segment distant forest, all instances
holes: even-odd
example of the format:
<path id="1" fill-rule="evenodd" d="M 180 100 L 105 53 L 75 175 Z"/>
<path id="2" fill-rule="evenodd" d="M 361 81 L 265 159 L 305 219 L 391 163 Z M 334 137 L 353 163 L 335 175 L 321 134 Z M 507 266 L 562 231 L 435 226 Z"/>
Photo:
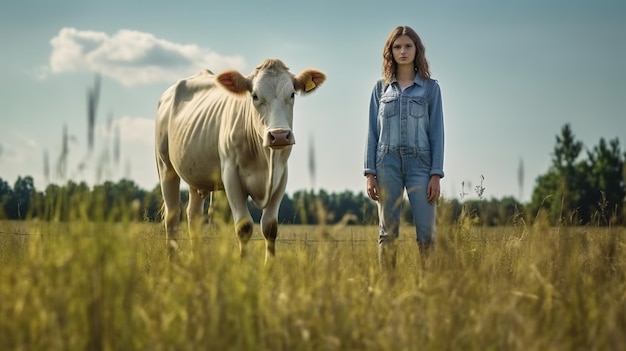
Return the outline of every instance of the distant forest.
<path id="1" fill-rule="evenodd" d="M 460 199 L 440 199 L 437 220 L 454 223 L 464 220 L 476 225 L 491 226 L 529 224 L 538 218 L 549 221 L 551 225 L 626 225 L 626 152 L 622 151 L 618 139 L 606 141 L 603 137 L 592 149 L 584 149 L 582 142 L 576 140 L 570 126 L 566 123 L 557 137 L 552 155 L 552 163 L 547 172 L 536 178 L 530 203 L 522 204 L 512 197 L 486 199 L 482 180 L 474 189 L 461 190 Z M 36 219 L 46 221 L 70 221 L 74 220 L 107 221 L 161 221 L 162 198 L 159 185 L 150 190 L 140 189 L 132 180 L 124 179 L 117 182 L 107 182 L 91 187 L 84 183 L 69 181 L 64 185 L 49 184 L 42 190 L 37 189 L 31 176 L 19 177 L 12 186 L 0 177 L 0 218 L 13 220 Z M 298 191 L 290 195 L 285 193 L 279 212 L 279 222 L 287 224 L 377 224 L 377 209 L 375 204 L 361 192 L 356 194 L 350 191 L 331 193 L 321 191 Z M 226 222 L 232 221 L 227 202 L 223 191 L 213 195 L 216 219 Z M 412 224 L 410 208 L 406 200 L 403 210 L 403 220 Z M 249 207 L 254 219 L 258 222 L 261 212 L 249 201 Z M 188 194 L 186 190 L 181 190 L 181 207 L 186 205 Z"/>

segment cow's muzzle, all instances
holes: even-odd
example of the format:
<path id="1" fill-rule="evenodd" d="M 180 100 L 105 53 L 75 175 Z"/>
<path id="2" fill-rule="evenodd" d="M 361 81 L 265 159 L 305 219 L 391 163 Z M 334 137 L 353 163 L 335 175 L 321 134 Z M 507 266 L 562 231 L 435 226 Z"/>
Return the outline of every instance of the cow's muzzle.
<path id="1" fill-rule="evenodd" d="M 268 131 L 264 139 L 264 146 L 274 148 L 281 148 L 295 144 L 295 139 L 293 133 L 289 130 L 284 130 L 276 130 Z"/>

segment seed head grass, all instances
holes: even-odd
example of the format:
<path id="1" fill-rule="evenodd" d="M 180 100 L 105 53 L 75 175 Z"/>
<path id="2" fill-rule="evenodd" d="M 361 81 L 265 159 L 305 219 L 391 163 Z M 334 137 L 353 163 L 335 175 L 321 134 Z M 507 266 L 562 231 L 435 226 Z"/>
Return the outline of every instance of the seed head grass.
<path id="1" fill-rule="evenodd" d="M 169 261 L 162 225 L 132 222 L 90 222 L 78 220 L 55 223 L 33 221 L 0 223 L 0 350 L 189 350 L 200 349 L 223 350 L 474 350 L 497 349 L 516 350 L 623 349 L 623 332 L 626 328 L 625 228 L 558 227 L 517 225 L 489 229 L 466 224 L 440 224 L 436 249 L 426 260 L 420 260 L 412 227 L 401 227 L 397 269 L 382 273 L 377 266 L 376 226 L 280 226 L 276 258 L 264 266 L 264 242 L 257 226 L 248 247 L 249 254 L 241 260 L 232 225 L 217 222 L 205 227 L 193 240 L 180 240 L 180 256 Z"/>

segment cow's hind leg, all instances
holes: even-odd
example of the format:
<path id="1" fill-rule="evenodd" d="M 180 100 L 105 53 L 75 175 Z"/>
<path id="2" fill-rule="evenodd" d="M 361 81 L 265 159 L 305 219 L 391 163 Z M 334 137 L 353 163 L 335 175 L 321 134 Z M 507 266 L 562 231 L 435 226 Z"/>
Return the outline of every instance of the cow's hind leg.
<path id="1" fill-rule="evenodd" d="M 189 233 L 190 246 L 192 246 L 192 239 L 194 236 L 198 236 L 201 232 L 202 225 L 204 220 L 204 200 L 206 196 L 206 192 L 201 192 L 194 188 L 190 186 L 189 193 L 189 202 L 187 206 L 188 227 Z"/>
<path id="2" fill-rule="evenodd" d="M 209 205 L 207 209 L 208 223 L 209 225 L 213 225 L 214 223 L 214 213 L 215 211 L 213 199 L 214 192 L 212 191 L 210 191 L 208 197 L 209 195 Z"/>
<path id="3" fill-rule="evenodd" d="M 180 193 L 179 195 L 180 179 L 169 162 L 170 161 L 162 158 L 158 158 L 157 163 L 158 168 L 162 194 L 164 202 L 164 218 L 166 234 L 166 241 L 170 257 L 178 250 L 178 245 L 177 240 L 178 236 L 181 210 L 180 209 Z"/>

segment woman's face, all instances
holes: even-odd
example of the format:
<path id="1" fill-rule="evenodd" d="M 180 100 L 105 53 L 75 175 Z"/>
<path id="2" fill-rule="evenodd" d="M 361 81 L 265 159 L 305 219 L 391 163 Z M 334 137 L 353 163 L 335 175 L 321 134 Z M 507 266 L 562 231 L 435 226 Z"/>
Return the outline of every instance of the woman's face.
<path id="1" fill-rule="evenodd" d="M 409 36 L 405 35 L 400 35 L 394 42 L 392 46 L 392 52 L 395 62 L 399 65 L 409 64 L 412 65 L 415 59 L 416 53 L 416 48 L 413 42 Z"/>

